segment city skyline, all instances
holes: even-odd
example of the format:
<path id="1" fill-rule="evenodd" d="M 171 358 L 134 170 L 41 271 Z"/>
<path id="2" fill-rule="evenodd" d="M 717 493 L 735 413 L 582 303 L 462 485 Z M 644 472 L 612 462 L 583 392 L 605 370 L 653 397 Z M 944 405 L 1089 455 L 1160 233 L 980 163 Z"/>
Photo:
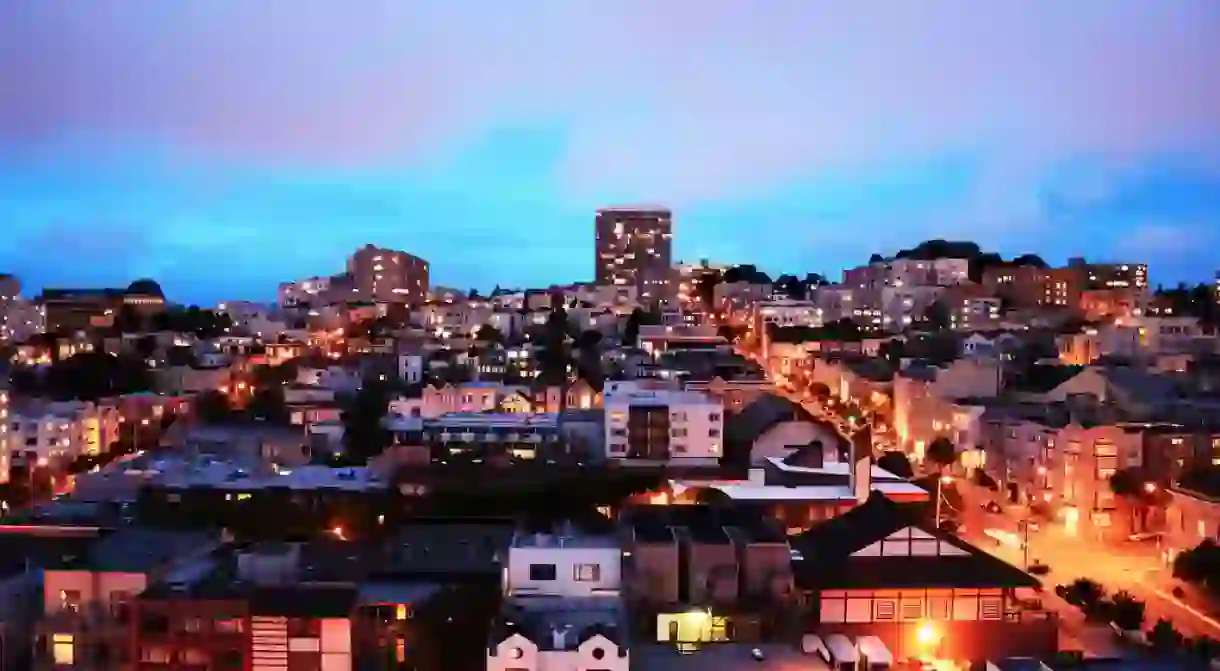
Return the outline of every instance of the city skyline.
<path id="1" fill-rule="evenodd" d="M 0 248 L 0 272 L 14 272 L 26 286 L 125 285 L 136 277 L 153 276 L 178 301 L 271 300 L 278 282 L 340 272 L 347 254 L 368 243 L 418 254 L 433 265 L 433 283 L 460 287 L 535 286 L 593 279 L 594 215 L 599 206 L 655 201 L 674 210 L 674 259 L 756 264 L 768 272 L 830 272 L 933 238 L 968 239 L 1009 256 L 1032 251 L 1057 264 L 1071 256 L 1150 263 L 1153 284 L 1210 280 L 1218 264 L 1212 252 L 1220 218 L 1220 44 L 1208 38 L 1220 24 L 1220 9 L 1205 1 L 1031 3 L 1005 8 L 946 1 L 905 9 L 865 1 L 846 9 L 814 4 L 745 12 L 734 2 L 614 3 L 541 1 L 528 24 L 451 7 L 377 6 L 335 8 L 312 2 L 211 3 L 208 8 L 18 0 L 0 7 L 0 119 L 0 226 L 10 237 Z"/>

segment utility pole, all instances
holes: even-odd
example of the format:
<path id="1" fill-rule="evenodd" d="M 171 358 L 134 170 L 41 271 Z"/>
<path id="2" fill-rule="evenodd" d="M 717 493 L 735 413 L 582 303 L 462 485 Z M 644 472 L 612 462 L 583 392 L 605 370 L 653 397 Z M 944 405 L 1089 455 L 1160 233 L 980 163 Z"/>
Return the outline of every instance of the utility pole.
<path id="1" fill-rule="evenodd" d="M 1030 551 L 1029 544 L 1029 523 L 1028 518 L 1021 520 L 1022 539 L 1023 561 L 1024 569 L 1028 571 L 1029 567 L 1029 555 Z"/>

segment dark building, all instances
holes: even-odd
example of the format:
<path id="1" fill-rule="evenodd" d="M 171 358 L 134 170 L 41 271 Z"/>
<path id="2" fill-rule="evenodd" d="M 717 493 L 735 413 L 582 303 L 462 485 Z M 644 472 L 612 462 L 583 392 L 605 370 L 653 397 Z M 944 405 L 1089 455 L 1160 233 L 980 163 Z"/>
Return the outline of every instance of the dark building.
<path id="1" fill-rule="evenodd" d="M 670 299 L 673 288 L 671 247 L 672 239 L 672 212 L 663 208 L 603 208 L 596 214 L 595 269 L 595 280 L 599 285 L 636 286 L 640 300 L 645 302 Z"/>
<path id="2" fill-rule="evenodd" d="M 36 301 L 45 309 L 46 329 L 47 333 L 65 333 L 87 330 L 92 327 L 109 326 L 125 307 L 141 315 L 157 314 L 165 309 L 166 301 L 160 286 L 154 280 L 142 279 L 134 282 L 125 289 L 110 288 L 92 289 L 45 289 Z"/>
<path id="3" fill-rule="evenodd" d="M 429 263 L 423 259 L 408 253 L 366 245 L 355 252 L 348 260 L 347 274 L 350 278 L 351 294 L 348 298 L 380 303 L 400 303 L 414 305 L 422 304 L 427 298 L 429 287 Z M 332 292 L 336 283 L 332 277 Z"/>

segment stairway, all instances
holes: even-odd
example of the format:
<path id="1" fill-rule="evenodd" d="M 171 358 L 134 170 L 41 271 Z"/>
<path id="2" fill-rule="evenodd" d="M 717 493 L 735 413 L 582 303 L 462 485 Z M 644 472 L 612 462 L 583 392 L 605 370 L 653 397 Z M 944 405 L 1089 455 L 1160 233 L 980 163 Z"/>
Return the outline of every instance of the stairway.
<path id="1" fill-rule="evenodd" d="M 288 667 L 288 649 L 287 618 L 281 617 L 252 617 L 251 622 L 251 659 L 253 671 L 286 671 Z"/>

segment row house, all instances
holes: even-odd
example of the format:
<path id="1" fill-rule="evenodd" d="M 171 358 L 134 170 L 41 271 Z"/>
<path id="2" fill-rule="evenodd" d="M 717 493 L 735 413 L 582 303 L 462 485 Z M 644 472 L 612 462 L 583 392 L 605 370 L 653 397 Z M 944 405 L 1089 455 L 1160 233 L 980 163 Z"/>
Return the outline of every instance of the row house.
<path id="1" fill-rule="evenodd" d="M 1003 388 L 1004 372 L 1000 362 L 983 359 L 960 358 L 941 366 L 936 366 L 913 363 L 896 372 L 893 381 L 893 425 L 901 445 L 921 456 L 925 448 L 938 437 L 948 437 L 954 426 L 954 406 L 959 399 L 998 397 Z"/>
<path id="2" fill-rule="evenodd" d="M 1169 489 L 1169 501 L 1166 511 L 1166 521 L 1162 543 L 1165 550 L 1165 560 L 1170 563 L 1180 553 L 1194 548 L 1206 541 L 1210 541 L 1220 543 L 1220 499 L 1211 494 L 1181 486 L 1176 486 Z"/>
<path id="3" fill-rule="evenodd" d="M 780 300 L 760 302 L 752 306 L 751 328 L 757 333 L 762 334 L 766 333 L 770 324 L 780 328 L 793 327 L 819 327 L 824 324 L 823 310 L 811 301 Z"/>
<path id="4" fill-rule="evenodd" d="M 506 412 L 512 413 L 559 412 L 561 392 L 559 386 L 550 386 L 539 393 L 525 385 L 505 385 L 497 383 L 472 382 L 459 384 L 424 385 L 417 396 L 402 396 L 391 401 L 389 414 L 408 417 L 436 418 L 449 413 Z M 581 378 L 569 385 L 567 396 L 567 407 L 573 409 L 585 409 L 600 408 L 603 396 Z"/>
<path id="5" fill-rule="evenodd" d="M 969 260 L 953 258 L 921 259 L 897 258 L 898 259 L 876 261 L 868 265 L 845 270 L 843 284 L 855 288 L 870 290 L 878 290 L 885 287 L 940 286 L 950 286 L 968 281 L 969 269 Z"/>

